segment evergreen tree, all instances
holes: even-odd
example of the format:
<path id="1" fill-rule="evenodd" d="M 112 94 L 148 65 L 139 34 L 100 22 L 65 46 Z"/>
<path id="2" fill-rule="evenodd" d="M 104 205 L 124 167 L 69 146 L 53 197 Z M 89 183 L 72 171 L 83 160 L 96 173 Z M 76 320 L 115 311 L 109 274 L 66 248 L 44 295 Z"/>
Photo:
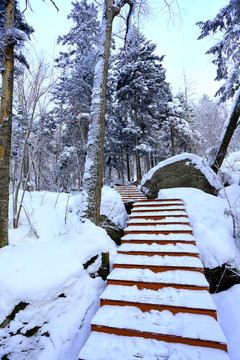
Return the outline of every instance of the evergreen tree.
<path id="1" fill-rule="evenodd" d="M 186 119 L 188 119 L 190 114 L 189 109 L 186 110 L 184 98 L 181 96 L 179 101 L 179 93 L 172 101 L 168 103 L 168 113 L 166 121 L 163 124 L 162 128 L 165 132 L 165 139 L 169 142 L 171 150 L 171 155 L 173 156 L 182 152 L 195 152 L 195 146 L 199 143 L 200 135 L 191 125 Z M 180 100 L 182 100 L 182 105 L 180 101 Z"/>
<path id="2" fill-rule="evenodd" d="M 214 56 L 213 62 L 217 67 L 217 73 L 216 80 L 225 80 L 224 84 L 219 88 L 217 94 L 221 95 L 221 102 L 231 97 L 237 92 L 232 111 L 224 126 L 224 130 L 221 136 L 214 155 L 210 163 L 211 166 L 216 173 L 219 169 L 225 156 L 229 144 L 233 134 L 238 124 L 240 115 L 240 74 L 239 69 L 240 63 L 239 52 L 240 30 L 239 26 L 240 18 L 240 4 L 238 0 L 230 0 L 228 5 L 222 8 L 213 20 L 198 23 L 201 29 L 201 34 L 199 39 L 205 38 L 206 36 L 213 35 L 217 33 L 221 33 L 221 39 L 206 52 Z"/>
<path id="3" fill-rule="evenodd" d="M 74 25 L 66 35 L 59 37 L 58 42 L 68 47 L 68 51 L 59 53 L 61 54 L 56 60 L 56 64 L 60 68 L 62 73 L 59 81 L 53 91 L 53 96 L 55 104 L 54 112 L 58 125 L 56 166 L 54 172 L 57 178 L 58 186 L 66 190 L 70 187 L 75 186 L 81 187 L 81 179 L 83 175 L 86 150 L 86 146 L 89 123 L 89 116 L 94 74 L 97 52 L 96 48 L 99 36 L 100 26 L 98 19 L 98 13 L 94 4 L 90 4 L 85 0 L 71 3 L 73 7 L 68 18 L 73 20 Z"/>
<path id="4" fill-rule="evenodd" d="M 165 80 L 165 71 L 162 65 L 163 57 L 159 57 L 154 53 L 156 45 L 146 40 L 137 28 L 133 28 L 127 40 L 126 48 L 122 49 L 117 62 L 117 66 L 120 70 L 118 72 L 118 79 L 116 97 L 118 105 L 121 109 L 119 114 L 125 122 L 124 134 L 131 135 L 132 147 L 134 149 L 136 160 L 137 180 L 140 184 L 141 176 L 140 154 L 148 155 L 152 152 L 157 144 L 154 134 L 159 130 L 159 126 L 162 120 L 166 117 L 167 103 L 171 97 L 171 93 L 168 84 Z"/>

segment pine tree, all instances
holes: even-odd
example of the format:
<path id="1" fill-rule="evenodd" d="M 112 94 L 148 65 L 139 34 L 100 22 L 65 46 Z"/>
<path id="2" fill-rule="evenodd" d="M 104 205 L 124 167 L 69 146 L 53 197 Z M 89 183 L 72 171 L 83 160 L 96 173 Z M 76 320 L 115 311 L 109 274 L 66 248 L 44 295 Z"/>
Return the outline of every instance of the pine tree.
<path id="1" fill-rule="evenodd" d="M 81 187 L 85 159 L 87 136 L 89 125 L 89 117 L 95 65 L 97 53 L 96 49 L 100 30 L 100 25 L 98 19 L 98 13 L 94 4 L 88 4 L 86 0 L 79 2 L 72 2 L 73 7 L 68 18 L 73 20 L 74 25 L 66 35 L 59 37 L 58 42 L 68 47 L 68 51 L 60 53 L 60 56 L 56 60 L 56 65 L 60 68 L 62 73 L 60 78 L 53 91 L 53 96 L 55 104 L 54 113 L 58 124 L 57 147 L 57 162 L 54 170 L 57 180 L 58 187 L 67 190 L 73 186 Z"/>
<path id="2" fill-rule="evenodd" d="M 133 28 L 128 38 L 125 49 L 122 49 L 117 66 L 119 68 L 116 98 L 119 106 L 122 110 L 120 114 L 125 120 L 126 125 L 124 131 L 127 134 L 131 134 L 132 142 L 136 158 L 137 182 L 140 183 L 141 179 L 141 173 L 140 154 L 147 155 L 152 152 L 156 143 L 156 139 L 153 135 L 158 131 L 161 121 L 166 115 L 166 105 L 171 95 L 168 83 L 165 80 L 165 71 L 162 65 L 163 57 L 159 57 L 154 53 L 156 45 L 146 40 L 137 28 Z"/>
<path id="3" fill-rule="evenodd" d="M 189 118 L 190 114 L 189 109 L 185 107 L 185 101 L 183 101 L 183 97 L 181 96 L 179 101 L 179 94 L 172 101 L 168 103 L 168 112 L 167 116 L 166 121 L 164 121 L 162 129 L 165 131 L 165 141 L 168 141 L 170 143 L 171 153 L 172 156 L 184 152 L 194 152 L 196 146 L 199 142 L 200 134 L 196 131 L 193 128 L 187 119 Z M 182 99 L 182 104 L 180 101 Z"/>
<path id="4" fill-rule="evenodd" d="M 217 66 L 217 73 L 216 80 L 225 80 L 224 84 L 218 89 L 217 94 L 221 96 L 221 101 L 231 98 L 236 92 L 235 101 L 231 113 L 225 124 L 223 132 L 221 136 L 215 153 L 210 163 L 211 166 L 216 173 L 218 171 L 223 161 L 227 151 L 227 148 L 238 123 L 240 115 L 240 74 L 239 70 L 240 64 L 239 52 L 240 30 L 239 26 L 240 18 L 240 4 L 238 0 L 230 0 L 228 5 L 222 8 L 213 20 L 209 20 L 205 22 L 197 22 L 201 29 L 201 34 L 199 39 L 205 38 L 207 36 L 214 35 L 217 33 L 221 33 L 221 39 L 206 52 L 213 55 L 214 57 L 212 62 Z"/>

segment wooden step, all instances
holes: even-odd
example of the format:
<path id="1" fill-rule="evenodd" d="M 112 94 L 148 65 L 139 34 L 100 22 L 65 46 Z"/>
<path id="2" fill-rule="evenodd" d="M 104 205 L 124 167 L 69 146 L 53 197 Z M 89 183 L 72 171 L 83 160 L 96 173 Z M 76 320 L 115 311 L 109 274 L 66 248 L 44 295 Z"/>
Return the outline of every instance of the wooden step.
<path id="1" fill-rule="evenodd" d="M 135 228 L 136 229 L 131 229 L 130 225 L 129 227 L 128 226 L 124 231 L 124 235 L 133 234 L 157 234 L 155 235 L 161 234 L 165 235 L 174 234 L 189 234 L 193 235 L 193 231 L 191 230 L 163 230 L 147 229 L 143 230 L 139 229 L 139 230 Z"/>
<path id="2" fill-rule="evenodd" d="M 130 251 L 117 250 L 118 254 L 131 255 L 135 255 L 152 256 L 169 256 L 173 255 L 173 253 L 171 252 L 158 252 L 150 251 L 152 252 L 146 251 L 140 251 L 136 250 Z M 175 256 L 190 256 L 199 258 L 199 254 L 195 253 L 187 253 L 181 252 L 174 252 L 174 257 Z"/>
<path id="3" fill-rule="evenodd" d="M 161 272 L 178 269 L 181 270 L 190 270 L 204 273 L 203 272 L 203 267 L 201 262 L 199 258 L 193 257 L 184 256 L 180 257 L 173 254 L 170 256 L 160 256 L 156 255 L 151 257 L 147 256 L 135 255 L 131 255 L 131 256 L 123 254 L 119 254 L 115 259 L 113 266 L 113 269 L 118 268 L 122 268 L 129 269 L 133 268 L 140 269 L 148 269 L 154 272 Z"/>
<path id="4" fill-rule="evenodd" d="M 134 214 L 140 212 L 142 213 L 155 212 L 157 211 L 161 216 L 161 212 L 164 212 L 169 211 L 167 212 L 185 211 L 185 207 L 183 206 L 172 206 L 174 207 L 166 206 L 158 206 L 152 207 L 154 206 L 149 207 L 141 206 L 143 207 L 135 208 L 133 207 L 132 211 L 132 215 L 136 215 Z"/>
<path id="5" fill-rule="evenodd" d="M 140 244 L 136 244 L 126 243 L 127 244 L 123 244 L 118 248 L 117 252 L 120 254 L 133 255 L 139 255 L 152 256 L 156 255 L 163 256 L 167 255 L 182 256 L 190 256 L 199 257 L 199 252 L 196 246 L 195 246 L 191 244 L 184 244 L 178 243 L 175 245 L 171 244 L 161 245 L 154 243 L 150 245 L 144 243 Z"/>
<path id="6" fill-rule="evenodd" d="M 154 340 L 155 339 L 146 339 L 138 337 L 119 336 L 112 334 L 102 333 L 93 331 L 79 355 L 79 360 L 131 360 L 135 359 L 154 360 L 162 360 L 173 359 L 210 360 L 229 360 L 227 353 L 225 351 L 218 349 L 202 347 L 196 347 L 188 345 Z"/>
<path id="7" fill-rule="evenodd" d="M 155 212 L 151 214 L 147 213 L 139 213 L 131 214 L 129 217 L 130 222 L 132 220 L 138 219 L 147 220 L 163 220 L 170 217 L 175 219 L 177 220 L 180 218 L 184 218 L 188 220 L 188 216 L 184 214 L 184 212 L 181 213 L 183 214 L 177 215 L 169 215 L 169 213 L 165 214 L 167 215 L 161 214 L 160 216 L 158 212 Z"/>
<path id="8" fill-rule="evenodd" d="M 168 310 L 175 314 L 178 312 L 183 312 L 200 314 L 212 316 L 217 320 L 216 308 L 208 291 L 177 289 L 169 287 L 165 287 L 157 291 L 146 289 L 140 290 L 134 286 L 130 287 L 117 285 L 109 285 L 101 295 L 100 300 L 100 306 L 106 305 L 129 306 L 134 306 L 139 308 L 143 311 L 151 311 L 152 309 L 160 311 L 164 310 Z"/>
<path id="9" fill-rule="evenodd" d="M 165 201 L 160 202 L 156 201 L 143 201 L 139 202 L 136 202 L 134 206 L 134 208 L 149 207 L 166 207 L 166 208 L 175 206 L 179 206 L 184 207 L 184 203 L 181 201 L 163 202 Z"/>
<path id="10" fill-rule="evenodd" d="M 106 332 L 117 335 L 126 336 L 135 336 L 144 338 L 148 338 L 175 343 L 181 343 L 196 346 L 210 347 L 227 351 L 226 340 L 217 322 L 212 316 L 184 313 L 178 313 L 175 315 L 169 311 L 162 311 L 152 310 L 149 312 L 142 312 L 139 308 L 131 306 L 111 306 L 105 305 L 100 308 L 92 320 L 92 331 Z"/>
<path id="11" fill-rule="evenodd" d="M 186 218 L 184 223 L 184 221 L 166 221 L 166 219 L 162 220 L 149 220 L 135 219 L 135 222 L 134 220 L 128 221 L 127 226 L 127 227 L 132 226 L 138 227 L 139 226 L 147 226 L 152 225 L 150 226 L 159 225 L 166 225 L 164 226 L 171 225 L 186 225 L 190 226 L 189 220 L 188 222 Z"/>
<path id="12" fill-rule="evenodd" d="M 192 234 L 184 234 L 186 233 L 177 234 L 173 233 L 165 234 L 160 233 L 160 234 L 151 233 L 149 234 L 145 234 L 139 233 L 135 234 L 131 232 L 132 233 L 126 234 L 125 234 L 121 240 L 122 245 L 123 244 L 129 243 L 136 244 L 142 244 L 144 243 L 149 245 L 156 244 L 162 245 L 167 244 L 177 245 L 175 244 L 180 243 L 184 244 L 184 243 L 196 245 L 195 239 L 194 238 Z"/>
<path id="13" fill-rule="evenodd" d="M 126 286 L 131 286 L 136 285 L 140 289 L 146 288 L 155 290 L 160 289 L 164 287 L 169 286 L 176 288 L 207 290 L 209 289 L 209 285 L 203 273 L 199 272 L 193 272 L 189 270 L 173 270 L 162 272 L 155 273 L 148 269 L 139 269 L 133 268 L 129 269 L 119 268 L 115 268 L 109 275 L 107 278 L 107 284 L 117 284 Z"/>

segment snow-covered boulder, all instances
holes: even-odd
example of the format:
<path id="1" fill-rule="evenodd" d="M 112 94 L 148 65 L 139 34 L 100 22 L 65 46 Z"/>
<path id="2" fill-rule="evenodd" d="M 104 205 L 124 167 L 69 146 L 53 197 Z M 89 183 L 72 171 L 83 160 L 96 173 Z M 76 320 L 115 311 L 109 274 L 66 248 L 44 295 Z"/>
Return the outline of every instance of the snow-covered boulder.
<path id="1" fill-rule="evenodd" d="M 116 244 L 120 245 L 122 236 L 123 237 L 124 233 L 123 229 L 126 227 L 126 223 L 128 219 L 127 213 L 121 197 L 116 190 L 107 186 L 103 186 L 102 191 L 101 203 L 100 216 L 100 226 L 105 229 L 107 233 Z"/>
<path id="2" fill-rule="evenodd" d="M 179 187 L 190 187 L 199 189 L 211 194 L 215 194 L 222 188 L 220 180 L 214 172 L 205 162 L 202 158 L 196 155 L 187 153 L 182 153 L 184 154 L 177 155 L 161 162 L 149 171 L 143 178 L 141 184 L 142 191 L 150 198 L 156 198 L 160 189 L 174 188 Z"/>

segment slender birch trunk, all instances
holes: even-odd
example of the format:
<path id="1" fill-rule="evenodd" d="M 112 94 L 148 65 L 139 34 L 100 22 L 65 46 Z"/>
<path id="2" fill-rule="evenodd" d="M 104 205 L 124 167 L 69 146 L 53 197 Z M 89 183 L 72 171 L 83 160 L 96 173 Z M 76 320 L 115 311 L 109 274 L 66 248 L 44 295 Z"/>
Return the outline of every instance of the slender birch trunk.
<path id="1" fill-rule="evenodd" d="M 12 109 L 13 87 L 14 54 L 14 44 L 11 40 L 11 38 L 8 34 L 9 30 L 14 27 L 14 12 L 15 0 L 9 0 L 5 6 L 5 25 L 4 34 L 5 32 L 4 41 L 3 66 L 2 77 L 1 115 L 0 120 L 0 247 L 8 245 L 8 217 L 9 195 L 9 185 L 10 177 L 9 173 L 10 165 L 11 136 L 12 128 Z"/>

